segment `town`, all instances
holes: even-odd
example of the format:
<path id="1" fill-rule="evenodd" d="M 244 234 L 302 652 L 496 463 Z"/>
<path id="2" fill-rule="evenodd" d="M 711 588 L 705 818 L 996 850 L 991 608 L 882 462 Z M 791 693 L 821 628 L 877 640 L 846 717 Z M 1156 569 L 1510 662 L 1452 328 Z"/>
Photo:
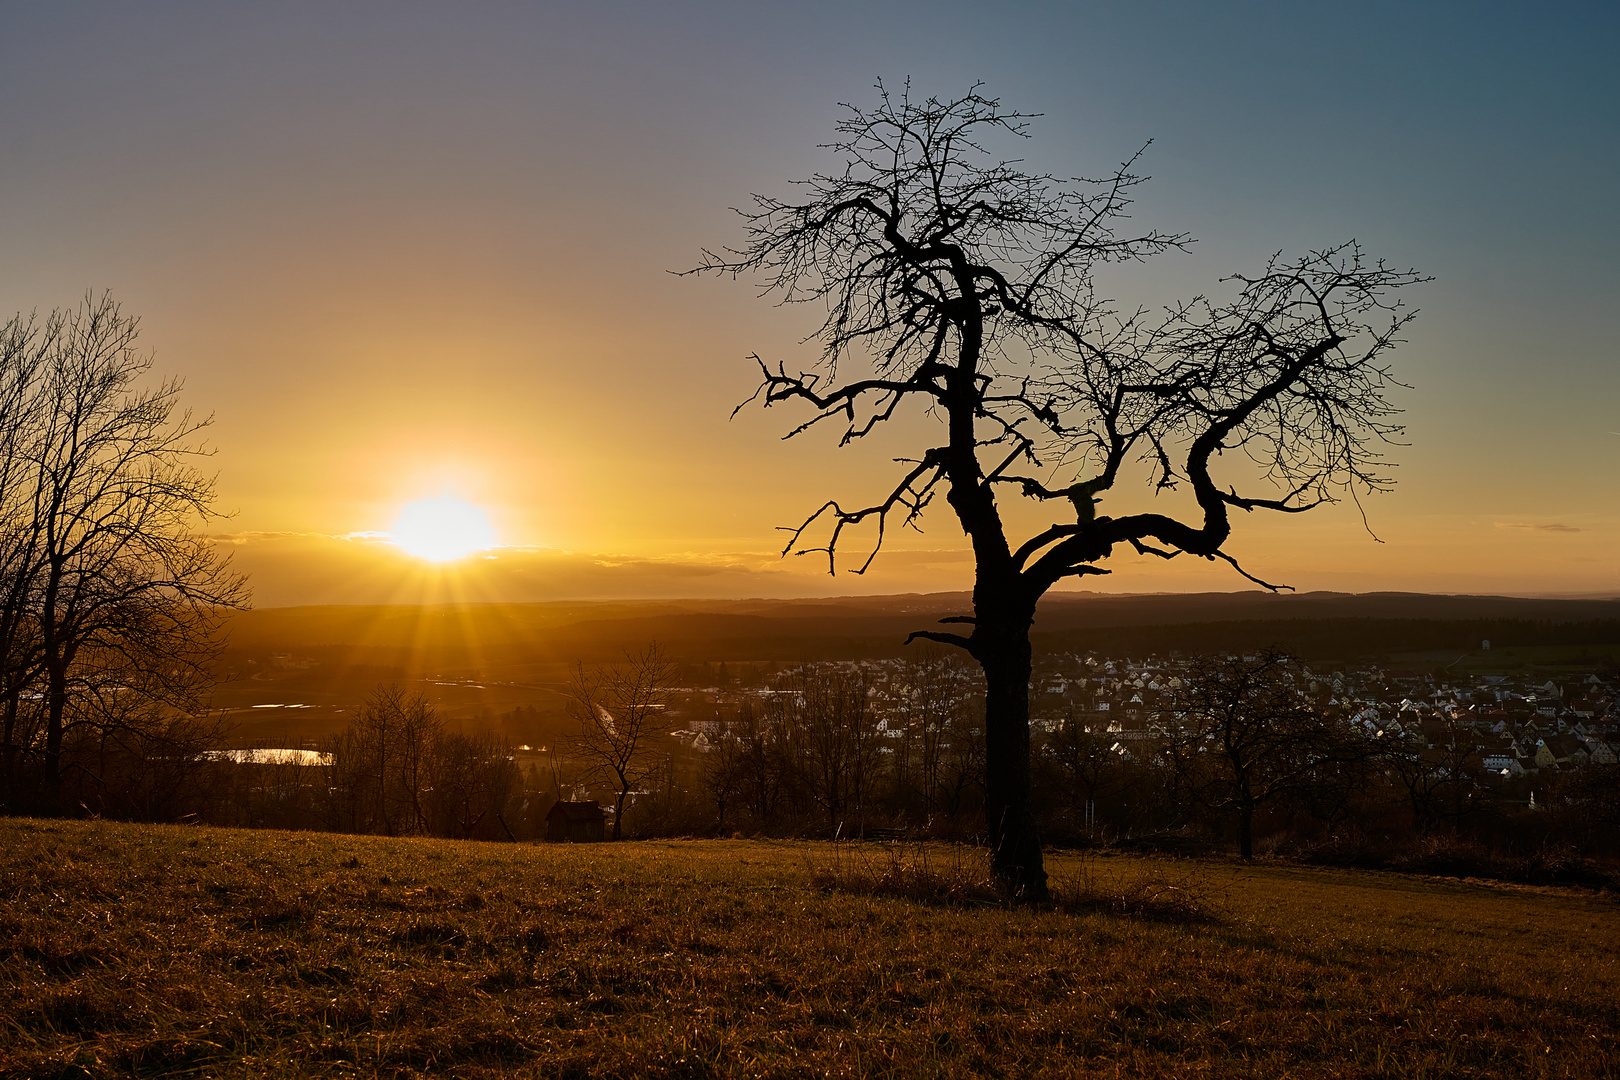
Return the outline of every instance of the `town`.
<path id="1" fill-rule="evenodd" d="M 702 770 L 712 788 L 727 786 L 717 775 L 735 768 L 756 788 L 770 772 L 768 746 L 776 739 L 795 748 L 789 758 L 819 777 L 820 793 L 808 800 L 832 811 L 831 828 L 842 810 L 889 824 L 897 816 L 920 822 L 957 813 L 975 781 L 963 775 L 977 749 L 981 687 L 972 666 L 939 655 L 927 662 L 874 659 L 787 668 L 766 685 L 716 685 L 671 691 L 668 711 L 669 735 L 694 754 L 717 760 Z M 1286 673 L 1293 695 L 1364 743 L 1366 758 L 1390 786 L 1403 789 L 1412 823 L 1426 830 L 1491 808 L 1536 808 L 1537 792 L 1564 787 L 1586 766 L 1615 766 L 1620 740 L 1615 678 L 1591 672 L 1561 681 L 1492 675 L 1469 677 L 1380 667 L 1317 669 L 1303 663 Z M 1121 835 L 1167 827 L 1175 815 L 1143 808 L 1141 791 L 1173 788 L 1174 746 L 1197 734 L 1189 724 L 1184 693 L 1199 658 L 1174 653 L 1129 660 L 1063 653 L 1038 658 L 1031 688 L 1032 740 L 1049 812 L 1066 791 L 1085 802 L 1077 818 L 1091 830 L 1102 822 Z M 864 705 L 829 711 L 805 690 L 842 684 L 864 692 Z M 841 740 L 801 730 L 835 722 L 845 727 Z M 750 806 L 755 818 L 770 819 L 771 802 L 759 798 Z M 1251 654 L 1229 658 L 1238 663 L 1259 659 Z"/>

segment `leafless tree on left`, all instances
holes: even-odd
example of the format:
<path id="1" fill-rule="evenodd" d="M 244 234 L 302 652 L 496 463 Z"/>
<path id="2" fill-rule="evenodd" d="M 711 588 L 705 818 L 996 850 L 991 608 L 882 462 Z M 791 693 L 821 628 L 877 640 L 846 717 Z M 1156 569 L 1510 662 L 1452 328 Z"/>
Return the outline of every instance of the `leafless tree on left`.
<path id="1" fill-rule="evenodd" d="M 4 777 L 9 792 L 21 758 L 37 766 L 47 809 L 59 801 L 65 766 L 63 741 L 78 729 L 130 723 L 129 716 L 197 711 L 226 611 L 247 606 L 249 591 L 216 545 L 195 529 L 222 516 L 214 509 L 215 479 L 200 467 L 209 452 L 200 437 L 211 421 L 181 408 L 179 380 L 144 385 L 153 362 L 135 349 L 139 326 L 106 294 L 40 321 L 18 315 L 0 328 L 0 624 L 0 699 L 4 708 Z M 141 712 L 94 709 L 97 697 L 139 695 L 152 707 Z"/>

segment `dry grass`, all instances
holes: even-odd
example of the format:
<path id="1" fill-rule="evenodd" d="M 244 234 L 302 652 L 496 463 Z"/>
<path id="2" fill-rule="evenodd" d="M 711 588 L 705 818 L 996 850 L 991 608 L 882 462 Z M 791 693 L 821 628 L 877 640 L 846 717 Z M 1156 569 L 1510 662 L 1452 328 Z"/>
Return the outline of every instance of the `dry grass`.
<path id="1" fill-rule="evenodd" d="M 1035 1076 L 1615 1076 L 1620 1065 L 1613 1041 L 1620 1026 L 1620 912 L 1607 897 L 1331 870 L 1177 863 L 1133 858 L 1052 861 L 1062 902 L 1044 911 L 964 903 L 976 860 L 951 848 L 876 855 L 863 871 L 901 897 L 825 889 L 805 872 L 835 857 L 825 845 L 726 841 L 555 848 L 109 824 L 0 821 L 0 1075 L 11 1077 L 194 1076 Z M 1196 897 L 1197 918 L 1179 919 L 1165 887 Z"/>
<path id="2" fill-rule="evenodd" d="M 961 845 L 884 843 L 872 844 L 855 841 L 817 845 L 807 853 L 809 884 L 824 891 L 898 898 L 933 904 L 975 907 L 1004 907 L 1003 895 L 989 874 L 982 852 Z"/>
<path id="3" fill-rule="evenodd" d="M 1208 870 L 1195 864 L 1153 860 L 1105 858 L 1081 858 L 1068 860 L 1079 865 L 1056 877 L 1051 887 L 1055 905 L 1066 912 L 1096 912 L 1174 924 L 1215 926 L 1229 920 L 1227 905 L 1208 879 Z"/>
<path id="4" fill-rule="evenodd" d="M 981 851 L 960 845 L 843 842 L 825 845 L 810 853 L 808 878 L 813 887 L 856 895 L 895 897 L 934 905 L 974 907 L 1006 907 L 1005 896 L 989 873 Z M 1100 913 L 1184 924 L 1214 924 L 1221 921 L 1220 904 L 1191 864 L 1174 865 L 1161 861 L 1106 859 L 1070 856 L 1064 863 L 1064 871 L 1051 880 L 1048 908 L 1069 913 Z"/>

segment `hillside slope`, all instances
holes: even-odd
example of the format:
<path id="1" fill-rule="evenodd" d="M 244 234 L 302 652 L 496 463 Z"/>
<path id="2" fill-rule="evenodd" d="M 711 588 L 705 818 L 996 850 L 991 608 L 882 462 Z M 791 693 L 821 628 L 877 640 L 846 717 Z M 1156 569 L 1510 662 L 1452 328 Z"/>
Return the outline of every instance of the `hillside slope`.
<path id="1" fill-rule="evenodd" d="M 1620 912 L 1609 898 L 1352 872 L 1135 860 L 1051 861 L 1068 907 L 1041 911 L 938 904 L 840 891 L 840 881 L 973 877 L 981 856 L 959 848 L 919 851 L 731 841 L 542 847 L 16 819 L 0 821 L 0 1076 L 465 1076 L 1069 1076 L 1073 1075 L 1342 1076 L 1613 1076 L 1620 1065 L 1613 1034 L 1620 1026 Z M 1172 905 L 1140 902 L 1171 890 L 1193 899 Z"/>

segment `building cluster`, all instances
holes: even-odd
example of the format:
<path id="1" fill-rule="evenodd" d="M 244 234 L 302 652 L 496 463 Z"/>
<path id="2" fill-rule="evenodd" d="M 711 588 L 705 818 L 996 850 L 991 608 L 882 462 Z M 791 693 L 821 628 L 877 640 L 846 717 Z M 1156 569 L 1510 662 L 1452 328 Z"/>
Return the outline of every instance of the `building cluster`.
<path id="1" fill-rule="evenodd" d="M 1327 670 L 1304 665 L 1297 676 L 1297 692 L 1338 715 L 1370 739 L 1389 742 L 1390 750 L 1484 783 L 1553 777 L 1574 769 L 1620 762 L 1620 677 L 1586 672 L 1561 680 L 1407 671 L 1375 667 Z M 1105 735 L 1118 756 L 1150 762 L 1158 756 L 1156 748 L 1180 732 L 1179 694 L 1192 670 L 1193 658 L 1176 654 L 1115 660 L 1091 654 L 1050 654 L 1037 658 L 1031 689 L 1032 727 L 1037 738 L 1076 723 L 1089 734 Z M 904 660 L 860 660 L 820 666 L 859 678 L 866 687 L 873 730 L 880 739 L 902 741 L 908 727 L 936 711 L 917 709 L 922 681 L 929 683 L 925 694 L 939 707 L 961 706 L 982 694 L 982 682 L 972 664 L 944 662 L 926 665 Z M 738 723 L 746 703 L 760 716 L 800 671 L 792 668 L 772 685 L 740 688 L 712 687 L 681 689 L 672 698 L 669 719 L 684 726 L 671 733 L 698 752 L 707 752 Z"/>
<path id="2" fill-rule="evenodd" d="M 672 722 L 685 725 L 669 733 L 698 752 L 710 752 L 719 740 L 752 723 L 770 724 L 784 712 L 804 705 L 805 686 L 836 678 L 859 683 L 865 690 L 866 708 L 860 717 L 878 743 L 878 753 L 894 752 L 894 745 L 904 741 L 910 728 L 919 725 L 937 726 L 946 720 L 972 715 L 971 734 L 978 735 L 976 704 L 982 700 L 983 680 L 975 664 L 954 658 L 928 661 L 873 659 L 826 662 L 790 667 L 778 673 L 764 685 L 732 688 L 714 686 L 677 689 L 670 694 L 669 715 Z"/>
<path id="3" fill-rule="evenodd" d="M 1388 741 L 1392 752 L 1413 756 L 1435 768 L 1469 776 L 1482 783 L 1552 776 L 1592 764 L 1615 764 L 1620 758 L 1620 679 L 1587 672 L 1562 681 L 1522 679 L 1499 675 L 1456 676 L 1381 668 L 1314 670 L 1308 664 L 1301 669 L 1297 691 L 1338 714 L 1372 740 Z M 1134 746 L 1174 737 L 1180 720 L 1176 697 L 1192 664 L 1188 658 L 1174 656 L 1120 661 L 1071 656 L 1055 658 L 1037 676 L 1032 711 L 1036 730 L 1056 731 L 1067 717 L 1077 717 L 1092 730 L 1115 735 L 1115 752 L 1132 755 Z"/>

